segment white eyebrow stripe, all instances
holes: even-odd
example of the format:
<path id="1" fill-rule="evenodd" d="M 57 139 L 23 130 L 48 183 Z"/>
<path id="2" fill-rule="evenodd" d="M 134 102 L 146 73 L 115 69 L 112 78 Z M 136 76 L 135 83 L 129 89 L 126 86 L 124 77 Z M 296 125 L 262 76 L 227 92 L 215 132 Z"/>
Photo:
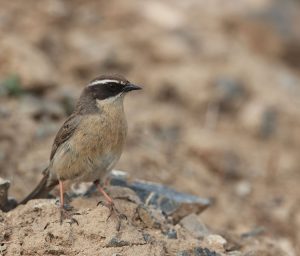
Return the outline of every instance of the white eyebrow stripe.
<path id="1" fill-rule="evenodd" d="M 104 79 L 102 80 L 98 80 L 91 82 L 88 86 L 100 85 L 101 84 L 113 83 L 124 84 L 123 82 L 117 80 L 109 79 Z"/>

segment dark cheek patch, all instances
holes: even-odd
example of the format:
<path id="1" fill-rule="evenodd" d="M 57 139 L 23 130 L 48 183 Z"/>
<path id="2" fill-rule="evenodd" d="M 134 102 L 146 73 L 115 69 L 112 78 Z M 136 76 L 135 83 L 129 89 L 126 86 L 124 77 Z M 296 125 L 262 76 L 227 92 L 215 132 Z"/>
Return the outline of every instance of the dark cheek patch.
<path id="1" fill-rule="evenodd" d="M 117 83 L 109 83 L 111 84 L 107 84 L 97 85 L 91 86 L 87 88 L 89 94 L 90 93 L 94 99 L 104 100 L 105 99 L 115 96 L 121 92 L 123 91 L 124 85 Z"/>

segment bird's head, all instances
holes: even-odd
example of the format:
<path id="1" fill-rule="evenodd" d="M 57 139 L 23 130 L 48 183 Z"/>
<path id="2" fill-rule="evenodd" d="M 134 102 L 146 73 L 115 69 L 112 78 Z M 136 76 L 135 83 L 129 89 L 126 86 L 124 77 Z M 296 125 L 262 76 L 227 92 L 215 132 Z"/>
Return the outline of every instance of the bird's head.
<path id="1" fill-rule="evenodd" d="M 90 105 L 94 103 L 99 106 L 100 105 L 109 105 L 113 104 L 115 105 L 123 102 L 124 95 L 125 95 L 129 92 L 134 90 L 138 90 L 142 89 L 141 87 L 133 84 L 123 77 L 119 75 L 103 75 L 98 77 L 97 77 L 89 82 L 85 88 L 80 98 L 78 106 L 79 107 Z"/>
<path id="2" fill-rule="evenodd" d="M 141 87 L 133 84 L 123 77 L 119 75 L 104 75 L 98 77 L 94 79 L 87 85 L 86 90 L 90 92 L 93 96 L 95 98 L 98 100 L 103 100 L 116 98 L 126 94 L 127 93 L 134 90 L 138 90 L 142 89 Z"/>

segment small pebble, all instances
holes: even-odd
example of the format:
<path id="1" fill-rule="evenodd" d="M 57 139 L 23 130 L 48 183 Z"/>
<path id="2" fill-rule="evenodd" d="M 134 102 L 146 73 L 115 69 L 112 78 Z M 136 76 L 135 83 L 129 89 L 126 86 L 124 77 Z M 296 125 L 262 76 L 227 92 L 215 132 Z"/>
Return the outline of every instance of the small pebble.
<path id="1" fill-rule="evenodd" d="M 176 230 L 172 229 L 169 229 L 166 234 L 169 239 L 177 239 L 177 234 Z"/>
<path id="2" fill-rule="evenodd" d="M 210 250 L 206 248 L 197 247 L 195 248 L 194 249 L 194 255 L 197 256 L 222 256 L 214 251 L 210 251 Z"/>
<path id="3" fill-rule="evenodd" d="M 242 181 L 238 183 L 237 184 L 235 188 L 235 191 L 238 196 L 240 197 L 244 197 L 248 196 L 251 192 L 252 191 L 252 187 L 250 183 L 251 182 L 246 181 Z"/>
<path id="4" fill-rule="evenodd" d="M 187 251 L 181 251 L 177 253 L 176 256 L 191 256 L 191 254 Z"/>
<path id="5" fill-rule="evenodd" d="M 106 247 L 120 247 L 129 245 L 129 242 L 122 240 L 117 239 L 119 238 L 113 237 L 109 242 Z"/>
<path id="6" fill-rule="evenodd" d="M 212 247 L 218 249 L 223 250 L 225 245 L 226 245 L 227 242 L 222 236 L 214 234 L 212 234 L 207 236 L 206 236 L 203 241 L 205 243 L 210 247 Z"/>
<path id="7" fill-rule="evenodd" d="M 146 233 L 143 233 L 143 237 L 146 243 L 150 242 L 151 241 L 151 237 L 150 234 Z"/>

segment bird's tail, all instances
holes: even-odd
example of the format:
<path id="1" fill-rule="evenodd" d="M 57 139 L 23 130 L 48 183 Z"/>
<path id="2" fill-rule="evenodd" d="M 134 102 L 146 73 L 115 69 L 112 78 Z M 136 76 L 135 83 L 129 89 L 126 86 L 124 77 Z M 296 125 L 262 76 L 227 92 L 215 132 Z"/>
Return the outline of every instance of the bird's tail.
<path id="1" fill-rule="evenodd" d="M 40 182 L 39 183 L 33 191 L 22 200 L 21 201 L 19 204 L 26 204 L 29 200 L 34 199 L 44 198 L 48 198 L 48 195 L 51 190 L 58 184 L 58 182 L 57 180 L 50 183 L 49 184 L 49 179 L 50 173 L 48 169 L 45 169 L 43 173 L 44 175 Z"/>

